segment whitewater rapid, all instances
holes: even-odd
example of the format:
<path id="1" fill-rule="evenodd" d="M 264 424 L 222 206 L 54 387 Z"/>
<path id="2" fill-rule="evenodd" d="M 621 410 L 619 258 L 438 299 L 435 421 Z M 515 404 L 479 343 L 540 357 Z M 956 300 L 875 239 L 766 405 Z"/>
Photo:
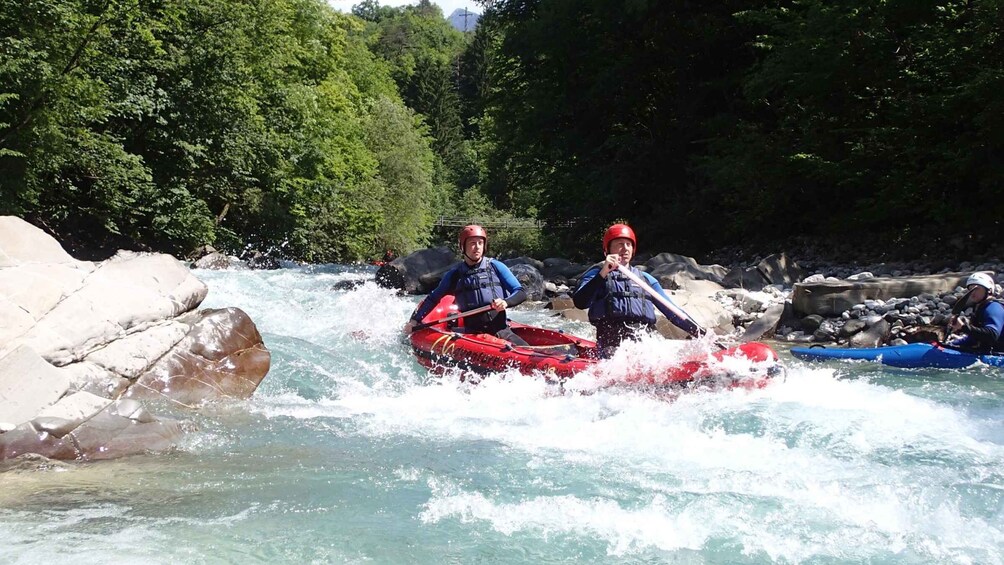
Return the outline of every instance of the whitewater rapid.
<path id="1" fill-rule="evenodd" d="M 353 290 L 332 290 L 339 281 L 372 278 L 371 268 L 331 265 L 264 271 L 197 271 L 211 289 L 204 307 L 240 306 L 257 324 L 274 356 L 272 370 L 251 400 L 205 407 L 196 413 L 178 413 L 196 428 L 177 452 L 95 464 L 61 464 L 6 472 L 0 502 L 0 562 L 41 563 L 68 556 L 79 562 L 334 562 L 423 563 L 442 562 L 907 563 L 1004 563 L 1004 387 L 1000 372 L 985 368 L 962 372 L 897 370 L 868 365 L 805 365 L 782 353 L 788 377 L 762 389 L 691 393 L 671 400 L 643 391 L 558 387 L 541 379 L 506 372 L 473 385 L 454 375 L 434 377 L 414 361 L 399 331 L 418 301 L 366 283 Z M 514 310 L 512 318 L 591 338 L 591 326 L 555 318 L 537 305 Z M 683 355 L 686 346 L 651 339 L 624 351 L 607 370 L 655 356 Z"/>

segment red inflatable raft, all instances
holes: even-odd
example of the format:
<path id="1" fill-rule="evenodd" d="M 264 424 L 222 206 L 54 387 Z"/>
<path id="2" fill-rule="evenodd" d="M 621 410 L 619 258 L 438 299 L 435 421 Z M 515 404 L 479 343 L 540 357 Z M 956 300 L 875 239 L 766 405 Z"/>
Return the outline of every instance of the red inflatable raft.
<path id="1" fill-rule="evenodd" d="M 564 380 L 595 367 L 599 361 L 596 343 L 557 331 L 511 322 L 511 330 L 528 342 L 529 347 L 517 346 L 493 335 L 461 333 L 444 322 L 414 331 L 410 336 L 411 347 L 419 362 L 430 369 L 457 368 L 481 374 L 493 373 L 515 368 L 524 374 L 541 374 L 551 379 Z M 712 377 L 718 382 L 725 376 L 727 386 L 759 387 L 767 383 L 770 378 L 781 371 L 776 353 L 767 345 L 755 341 L 711 354 L 703 361 L 687 361 L 673 366 L 661 367 L 656 371 L 621 376 L 615 384 L 632 385 L 682 385 Z M 423 320 L 423 324 L 458 313 L 452 296 L 447 296 Z M 740 358 L 748 362 L 738 364 L 751 368 L 744 374 L 735 374 L 726 368 L 723 362 L 730 358 Z"/>

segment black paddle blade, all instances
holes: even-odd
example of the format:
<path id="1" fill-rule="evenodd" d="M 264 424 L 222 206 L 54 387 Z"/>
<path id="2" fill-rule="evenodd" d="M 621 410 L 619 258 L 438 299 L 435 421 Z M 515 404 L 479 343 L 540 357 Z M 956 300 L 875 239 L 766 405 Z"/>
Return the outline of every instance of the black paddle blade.
<path id="1" fill-rule="evenodd" d="M 970 296 L 980 287 L 976 286 L 970 289 L 957 300 L 953 305 L 951 310 L 952 316 L 957 316 L 966 309 Z"/>

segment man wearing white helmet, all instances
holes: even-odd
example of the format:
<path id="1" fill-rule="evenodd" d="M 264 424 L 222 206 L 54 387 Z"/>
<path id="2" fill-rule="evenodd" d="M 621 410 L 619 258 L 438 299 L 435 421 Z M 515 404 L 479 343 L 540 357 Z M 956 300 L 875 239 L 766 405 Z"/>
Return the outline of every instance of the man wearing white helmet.
<path id="1" fill-rule="evenodd" d="M 968 298 L 967 305 L 974 308 L 971 321 L 961 317 L 953 319 L 950 324 L 951 331 L 963 334 L 961 338 L 949 343 L 950 346 L 966 351 L 980 354 L 1004 351 L 1004 305 L 991 298 L 995 293 L 995 282 L 992 274 L 977 272 L 967 279 Z"/>

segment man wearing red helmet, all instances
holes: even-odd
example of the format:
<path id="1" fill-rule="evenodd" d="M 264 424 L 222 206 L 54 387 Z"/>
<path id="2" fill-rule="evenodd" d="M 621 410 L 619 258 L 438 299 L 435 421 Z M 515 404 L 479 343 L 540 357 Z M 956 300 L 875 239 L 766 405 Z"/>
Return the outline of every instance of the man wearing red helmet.
<path id="1" fill-rule="evenodd" d="M 527 296 L 520 283 L 505 264 L 495 259 L 485 257 L 487 234 L 480 225 L 468 225 L 460 231 L 458 239 L 464 259 L 445 274 L 439 285 L 429 294 L 404 327 L 404 332 L 409 333 L 439 302 L 445 295 L 450 294 L 456 296 L 456 303 L 461 311 L 465 311 L 491 305 L 493 309 L 481 314 L 467 317 L 464 324 L 466 333 L 489 333 L 519 345 L 528 345 L 525 341 L 510 330 L 505 312 L 508 307 L 517 305 L 525 301 Z"/>
<path id="2" fill-rule="evenodd" d="M 630 261 L 634 257 L 637 240 L 633 230 L 625 224 L 615 224 L 606 230 L 603 240 L 603 248 L 606 255 L 602 266 L 594 267 L 584 273 L 573 296 L 573 302 L 577 308 L 587 309 L 590 322 L 596 327 L 597 341 L 602 356 L 609 357 L 625 338 L 633 337 L 640 330 L 652 328 L 656 324 L 655 307 L 659 309 L 670 321 L 694 337 L 701 336 L 701 327 L 681 310 L 674 311 L 659 302 L 653 302 L 650 296 L 620 271 L 627 269 L 643 279 L 657 292 L 669 300 L 658 281 L 649 274 L 630 266 Z"/>

